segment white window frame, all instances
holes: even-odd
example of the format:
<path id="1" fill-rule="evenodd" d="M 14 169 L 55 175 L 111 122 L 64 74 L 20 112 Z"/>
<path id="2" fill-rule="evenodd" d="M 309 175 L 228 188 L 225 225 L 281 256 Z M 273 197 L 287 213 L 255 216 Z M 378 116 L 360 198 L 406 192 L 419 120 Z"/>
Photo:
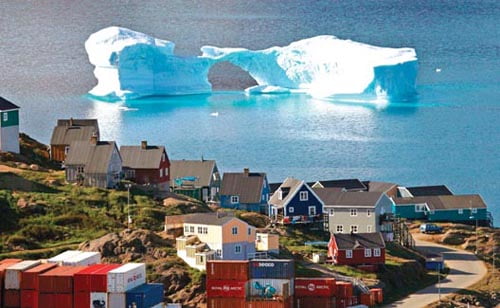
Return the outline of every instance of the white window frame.
<path id="1" fill-rule="evenodd" d="M 343 225 L 336 225 L 336 233 L 343 233 L 344 230 Z"/>
<path id="2" fill-rule="evenodd" d="M 308 215 L 311 216 L 316 216 L 317 214 L 316 210 L 316 206 L 309 206 L 308 209 Z M 314 213 L 312 214 L 311 215 L 311 211 L 312 209 Z"/>
<path id="3" fill-rule="evenodd" d="M 200 226 L 197 227 L 197 232 L 198 234 L 202 234 L 203 232 L 203 228 Z"/>
<path id="4" fill-rule="evenodd" d="M 308 201 L 308 191 L 300 191 L 299 198 L 300 201 Z"/>
<path id="5" fill-rule="evenodd" d="M 364 251 L 364 257 L 367 258 L 371 257 L 372 256 L 371 249 L 369 248 L 365 248 Z"/>
<path id="6" fill-rule="evenodd" d="M 231 230 L 232 234 L 233 235 L 237 235 L 238 233 L 238 228 L 236 225 L 234 228 L 233 226 Z"/>
<path id="7" fill-rule="evenodd" d="M 4 112 L 3 115 L 3 120 L 4 122 L 8 121 L 8 112 Z"/>
<path id="8" fill-rule="evenodd" d="M 359 229 L 358 225 L 351 225 L 350 228 L 350 232 L 353 233 L 358 233 Z M 355 231 L 353 230 L 354 228 L 355 230 Z"/>
<path id="9" fill-rule="evenodd" d="M 283 191 L 280 189 L 278 193 L 278 198 L 279 200 L 283 200 Z"/>
<path id="10" fill-rule="evenodd" d="M 381 249 L 379 248 L 374 248 L 373 255 L 375 257 L 380 257 L 381 255 Z"/>
<path id="11" fill-rule="evenodd" d="M 184 232 L 189 232 L 189 226 L 185 225 L 187 226 L 184 226 Z"/>
<path id="12" fill-rule="evenodd" d="M 160 169 L 160 177 L 163 177 L 163 169 Z"/>
<path id="13" fill-rule="evenodd" d="M 458 214 L 463 214 L 463 209 L 458 209 Z"/>
<path id="14" fill-rule="evenodd" d="M 167 176 L 169 175 L 169 170 L 166 166 L 166 168 L 164 168 L 164 175 Z"/>
<path id="15" fill-rule="evenodd" d="M 351 250 L 347 250 L 345 251 L 346 253 L 346 258 L 348 259 L 352 259 L 353 255 L 353 251 Z"/>
<path id="16" fill-rule="evenodd" d="M 294 207 L 289 207 L 288 210 L 289 213 L 294 213 Z"/>
<path id="17" fill-rule="evenodd" d="M 166 156 L 164 152 L 162 155 L 162 162 L 166 161 L 165 160 L 165 158 Z"/>
<path id="18" fill-rule="evenodd" d="M 242 246 L 238 244 L 236 245 L 235 246 L 235 251 L 234 249 L 235 254 L 241 254 L 242 252 Z"/>
<path id="19" fill-rule="evenodd" d="M 232 196 L 231 197 L 231 204 L 235 204 L 239 203 L 239 196 L 235 195 L 234 195 Z"/>
<path id="20" fill-rule="evenodd" d="M 477 214 L 477 208 L 472 208 L 471 213 L 473 214 Z"/>
<path id="21" fill-rule="evenodd" d="M 350 209 L 350 216 L 354 217 L 357 216 L 358 212 L 357 209 Z"/>
<path id="22" fill-rule="evenodd" d="M 372 231 L 372 225 L 367 225 L 367 233 L 371 233 Z"/>
<path id="23" fill-rule="evenodd" d="M 194 233 L 194 229 L 195 231 L 194 226 L 191 226 L 189 227 L 190 231 L 188 232 Z"/>
<path id="24" fill-rule="evenodd" d="M 203 227 L 202 231 L 204 231 L 201 233 L 205 234 L 208 234 L 208 227 Z"/>
<path id="25" fill-rule="evenodd" d="M 371 217 L 372 212 L 371 209 L 367 209 L 367 217 Z"/>

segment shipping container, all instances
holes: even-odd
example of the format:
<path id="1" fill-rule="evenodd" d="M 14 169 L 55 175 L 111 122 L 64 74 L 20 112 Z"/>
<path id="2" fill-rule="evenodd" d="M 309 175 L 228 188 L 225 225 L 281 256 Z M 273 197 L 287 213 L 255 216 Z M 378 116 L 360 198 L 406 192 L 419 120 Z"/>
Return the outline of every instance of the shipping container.
<path id="1" fill-rule="evenodd" d="M 243 281 L 249 279 L 249 261 L 247 260 L 237 261 L 210 260 L 207 261 L 206 270 L 207 280 L 213 279 L 216 280 L 234 280 Z"/>
<path id="2" fill-rule="evenodd" d="M 249 265 L 250 271 L 250 279 L 259 278 L 285 279 L 290 279 L 295 278 L 294 260 L 288 260 L 260 259 L 255 259 L 250 261 Z"/>
<path id="3" fill-rule="evenodd" d="M 73 308 L 73 294 L 71 293 L 55 293 L 54 300 L 54 307 L 57 308 Z"/>
<path id="4" fill-rule="evenodd" d="M 365 305 L 369 307 L 373 307 L 375 304 L 375 298 L 372 292 L 368 293 L 361 293 L 359 296 L 359 300 L 360 304 Z"/>
<path id="5" fill-rule="evenodd" d="M 31 268 L 35 267 L 42 262 L 38 261 L 24 261 L 14 264 L 10 266 L 5 270 L 4 285 L 4 289 L 17 290 L 21 289 L 22 272 Z"/>
<path id="6" fill-rule="evenodd" d="M 342 298 L 348 298 L 352 297 L 353 293 L 353 290 L 352 283 L 343 281 L 336 281 L 337 297 Z"/>
<path id="7" fill-rule="evenodd" d="M 76 292 L 74 293 L 73 294 L 73 307 L 76 308 L 87 308 L 92 307 L 91 304 L 91 293 L 89 292 Z"/>
<path id="8" fill-rule="evenodd" d="M 108 292 L 119 293 L 123 293 L 145 283 L 146 281 L 146 267 L 144 263 L 128 263 L 108 272 L 107 285 L 108 285 L 107 290 Z"/>
<path id="9" fill-rule="evenodd" d="M 331 297 L 336 295 L 336 280 L 333 278 L 295 278 L 295 296 L 300 297 Z"/>
<path id="10" fill-rule="evenodd" d="M 107 293 L 103 292 L 91 292 L 89 298 L 90 305 L 86 307 L 97 308 L 106 308 L 108 303 L 108 298 Z"/>
<path id="11" fill-rule="evenodd" d="M 3 307 L 6 308 L 16 308 L 20 307 L 20 290 L 4 290 L 4 303 Z"/>
<path id="12" fill-rule="evenodd" d="M 245 298 L 247 295 L 249 290 L 248 281 L 228 280 L 207 280 L 206 287 L 207 297 L 211 298 L 216 297 L 239 298 Z"/>
<path id="13" fill-rule="evenodd" d="M 294 295 L 294 284 L 292 279 L 251 279 L 249 282 L 249 296 L 262 299 L 263 298 L 273 298 L 278 297 L 283 298 L 287 298 Z"/>
<path id="14" fill-rule="evenodd" d="M 245 299 L 235 298 L 208 298 L 207 301 L 207 308 L 246 308 L 246 301 Z"/>
<path id="15" fill-rule="evenodd" d="M 126 308 L 126 293 L 108 293 L 108 307 L 105 308 Z"/>
<path id="16" fill-rule="evenodd" d="M 374 289 L 370 289 L 370 292 L 374 294 L 374 298 L 376 303 L 379 304 L 383 303 L 383 290 L 380 288 L 372 288 Z"/>
<path id="17" fill-rule="evenodd" d="M 77 255 L 82 253 L 82 251 L 74 250 L 68 250 L 51 258 L 46 261 L 49 263 L 55 263 L 61 265 L 62 265 L 62 262 Z"/>
<path id="18" fill-rule="evenodd" d="M 97 264 L 101 262 L 101 254 L 98 252 L 81 252 L 81 253 L 68 258 L 62 260 L 62 265 L 67 266 L 85 266 Z"/>
<path id="19" fill-rule="evenodd" d="M 281 301 L 267 301 L 259 300 L 255 301 L 253 300 L 247 301 L 246 306 L 246 308 L 292 308 L 293 306 L 293 297 L 290 297 L 289 299 Z"/>
<path id="20" fill-rule="evenodd" d="M 3 294 L 2 290 L 4 289 L 3 283 L 4 281 L 5 269 L 9 267 L 14 264 L 18 263 L 22 261 L 21 259 L 5 259 L 1 261 L 0 262 L 0 307 L 1 305 L 3 300 L 2 296 Z"/>
<path id="21" fill-rule="evenodd" d="M 75 292 L 107 292 L 107 276 L 108 272 L 121 266 L 122 265 L 116 264 L 96 264 L 90 266 L 74 275 L 74 288 Z"/>
<path id="22" fill-rule="evenodd" d="M 38 301 L 39 306 L 37 307 L 42 308 L 55 308 L 55 294 L 53 293 L 39 293 L 39 298 L 38 296 L 39 303 Z"/>
<path id="23" fill-rule="evenodd" d="M 295 297 L 295 301 L 294 306 L 296 308 L 334 308 L 336 305 L 336 298 L 334 297 Z"/>
<path id="24" fill-rule="evenodd" d="M 127 307 L 144 308 L 149 308 L 163 302 L 164 294 L 164 285 L 160 283 L 156 283 L 152 284 L 144 284 L 140 286 L 126 292 L 126 301 Z"/>
<path id="25" fill-rule="evenodd" d="M 35 267 L 30 269 L 23 272 L 22 271 L 21 288 L 23 290 L 37 290 L 38 288 L 38 277 L 39 275 L 48 271 L 58 266 L 56 265 L 58 264 L 51 263 L 47 263 L 45 264 L 41 264 Z"/>
<path id="26" fill-rule="evenodd" d="M 21 300 L 20 307 L 23 308 L 39 308 L 38 304 L 38 300 L 39 294 L 37 290 L 21 290 L 20 296 Z"/>
<path id="27" fill-rule="evenodd" d="M 84 269 L 86 267 L 80 266 L 70 267 L 63 266 L 57 267 L 44 273 L 39 275 L 39 288 L 40 292 L 47 293 L 73 293 L 73 278 L 74 274 Z"/>

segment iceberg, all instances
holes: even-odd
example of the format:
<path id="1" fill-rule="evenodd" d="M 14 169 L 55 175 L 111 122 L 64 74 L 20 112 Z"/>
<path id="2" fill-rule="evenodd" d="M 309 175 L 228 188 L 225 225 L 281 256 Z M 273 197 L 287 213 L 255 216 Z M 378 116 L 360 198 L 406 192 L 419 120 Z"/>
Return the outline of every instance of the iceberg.
<path id="1" fill-rule="evenodd" d="M 94 96 L 107 100 L 123 100 L 155 95 L 176 95 L 210 93 L 212 88 L 207 75 L 214 64 L 227 61 L 247 71 L 255 80 L 257 85 L 246 90 L 247 94 L 305 93 L 317 97 L 330 97 L 352 95 L 372 96 L 378 98 L 406 98 L 415 94 L 416 80 L 418 66 L 415 49 L 409 48 L 395 48 L 379 47 L 325 35 L 301 40 L 284 47 L 273 47 L 262 50 L 251 50 L 243 48 L 222 48 L 211 46 L 202 46 L 200 56 L 183 57 L 175 55 L 173 42 L 157 39 L 142 33 L 119 27 L 109 27 L 92 34 L 84 44 L 90 61 L 95 67 L 94 73 L 98 83 L 89 93 Z"/>

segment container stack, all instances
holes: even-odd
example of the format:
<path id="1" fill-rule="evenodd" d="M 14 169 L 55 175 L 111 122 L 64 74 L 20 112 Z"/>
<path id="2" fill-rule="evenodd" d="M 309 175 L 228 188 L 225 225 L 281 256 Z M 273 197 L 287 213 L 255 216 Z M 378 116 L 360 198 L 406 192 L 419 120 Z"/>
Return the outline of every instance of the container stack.
<path id="1" fill-rule="evenodd" d="M 126 307 L 143 308 L 149 308 L 153 307 L 162 306 L 164 293 L 164 284 L 153 283 L 151 284 L 144 284 L 132 289 L 126 293 Z"/>
<path id="2" fill-rule="evenodd" d="M 39 296 L 39 275 L 57 267 L 57 264 L 48 263 L 44 264 L 41 264 L 37 266 L 26 271 L 22 272 L 21 288 L 21 301 L 20 303 L 22 308 L 38 308 Z"/>
<path id="3" fill-rule="evenodd" d="M 5 270 L 9 267 L 13 265 L 22 261 L 23 260 L 17 259 L 7 259 L 0 261 L 0 306 L 3 307 L 5 298 L 4 285 Z"/>
<path id="4" fill-rule="evenodd" d="M 295 308 L 328 308 L 335 307 L 336 303 L 336 293 L 337 295 L 336 280 L 333 278 L 295 278 Z"/>
<path id="5" fill-rule="evenodd" d="M 245 308 L 249 289 L 249 261 L 244 260 L 242 261 L 208 261 L 206 271 L 207 281 L 206 279 L 207 287 L 206 285 L 207 294 L 208 308 Z"/>
<path id="6" fill-rule="evenodd" d="M 39 275 L 38 280 L 39 297 L 38 298 L 38 307 L 51 308 L 73 307 L 74 279 L 74 274 L 86 268 L 83 266 L 60 266 Z"/>
<path id="7" fill-rule="evenodd" d="M 73 308 L 84 308 L 91 307 L 95 301 L 97 307 L 102 303 L 107 303 L 107 278 L 108 272 L 122 266 L 118 264 L 94 264 L 74 274 L 74 297 L 73 299 L 74 303 Z"/>
<path id="8" fill-rule="evenodd" d="M 349 306 L 356 305 L 358 300 L 357 301 L 357 297 L 354 304 L 353 301 L 353 289 L 352 283 L 343 281 L 336 281 L 337 296 L 337 300 L 336 303 L 338 308 L 344 308 Z"/>
<path id="9" fill-rule="evenodd" d="M 86 266 L 101 263 L 101 254 L 97 252 L 86 252 L 74 250 L 69 250 L 49 259 L 48 258 L 48 263 L 55 263 L 62 266 Z"/>
<path id="10" fill-rule="evenodd" d="M 21 290 L 22 272 L 30 269 L 37 266 L 42 262 L 39 261 L 21 261 L 23 262 L 16 263 L 6 268 L 4 276 L 4 308 L 15 308 L 20 307 L 21 303 Z"/>
<path id="11" fill-rule="evenodd" d="M 144 263 L 128 263 L 108 272 L 107 276 L 108 308 L 121 308 L 126 307 L 127 292 L 146 283 L 146 267 Z"/>
<path id="12" fill-rule="evenodd" d="M 370 291 L 373 295 L 375 303 L 378 304 L 382 304 L 383 302 L 383 290 L 380 288 L 372 288 L 374 289 L 370 289 Z"/>

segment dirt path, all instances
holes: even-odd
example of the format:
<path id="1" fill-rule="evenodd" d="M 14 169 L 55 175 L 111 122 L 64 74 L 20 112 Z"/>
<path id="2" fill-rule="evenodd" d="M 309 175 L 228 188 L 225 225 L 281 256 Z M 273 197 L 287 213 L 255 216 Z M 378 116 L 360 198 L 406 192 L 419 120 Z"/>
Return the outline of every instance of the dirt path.
<path id="1" fill-rule="evenodd" d="M 22 171 L 22 170 L 15 168 L 10 167 L 5 165 L 1 165 L 0 163 L 0 173 L 5 173 L 9 172 L 14 173 L 21 173 Z"/>

